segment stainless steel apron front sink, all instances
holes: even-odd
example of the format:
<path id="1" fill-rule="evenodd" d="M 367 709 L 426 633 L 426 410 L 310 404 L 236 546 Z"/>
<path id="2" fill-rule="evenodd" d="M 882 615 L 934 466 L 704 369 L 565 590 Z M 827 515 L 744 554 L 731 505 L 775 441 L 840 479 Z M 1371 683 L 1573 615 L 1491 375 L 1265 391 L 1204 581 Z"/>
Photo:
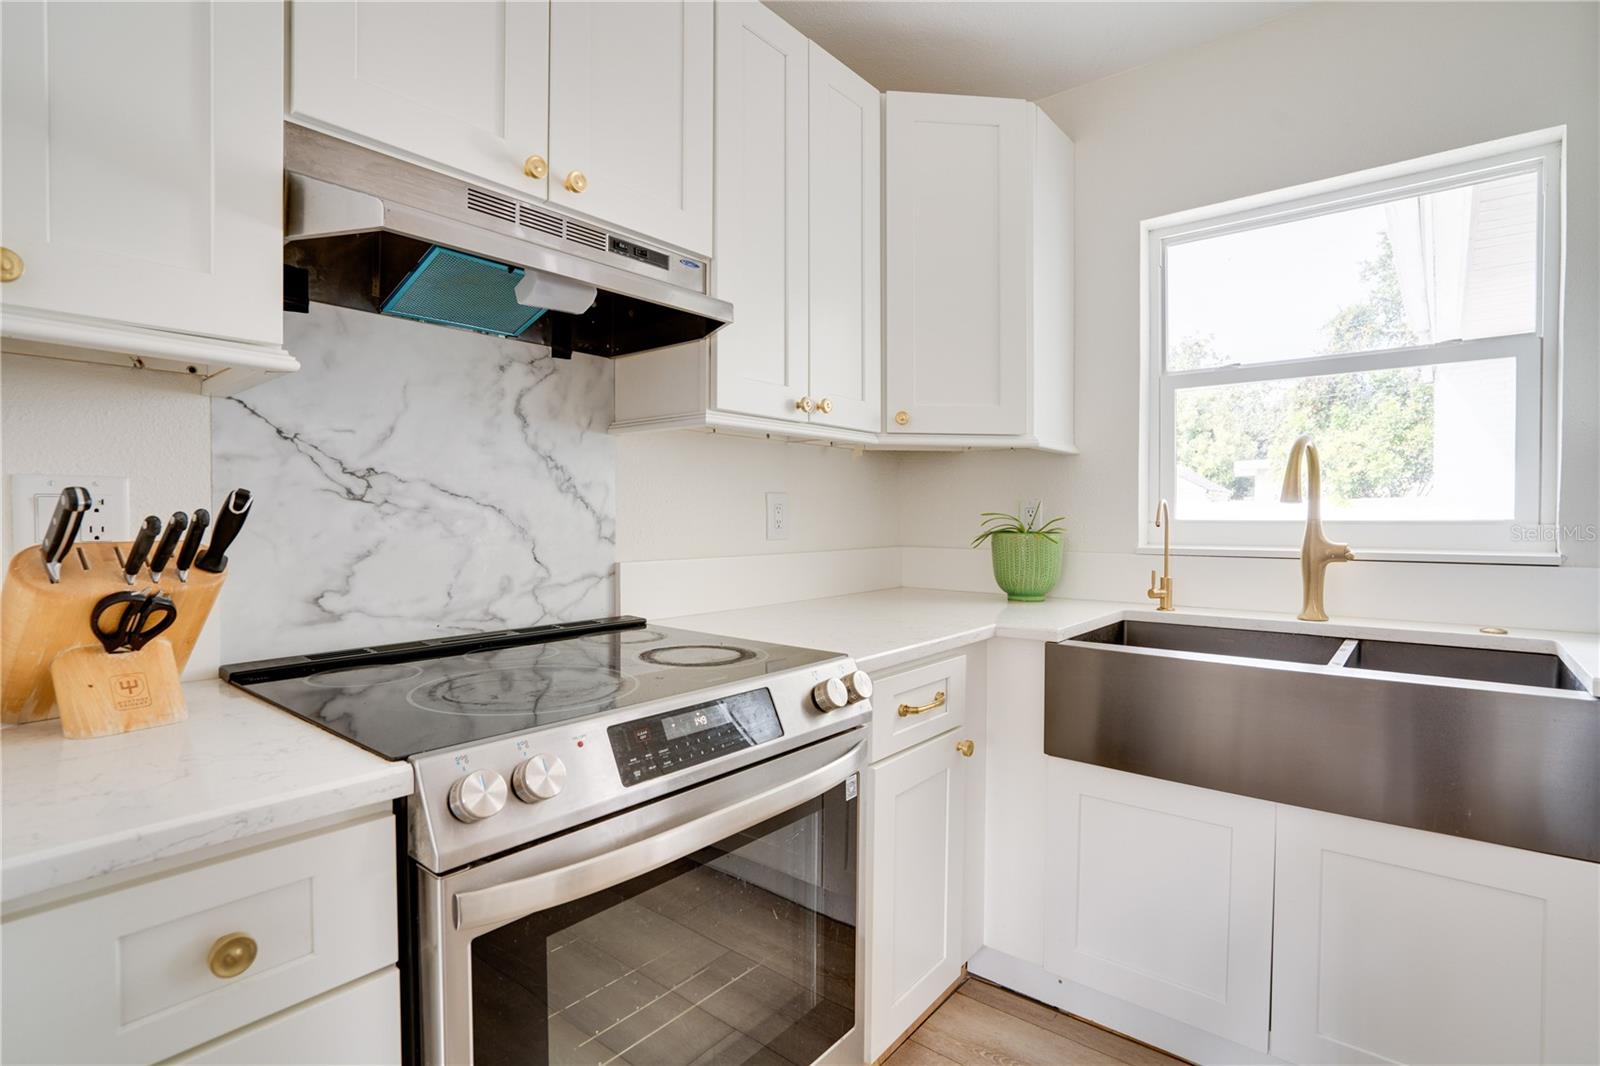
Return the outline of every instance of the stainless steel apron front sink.
<path id="1" fill-rule="evenodd" d="M 1047 647 L 1044 750 L 1048 755 L 1283 803 L 1586 860 L 1600 862 L 1600 707 L 1556 655 L 1130 620 Z"/>

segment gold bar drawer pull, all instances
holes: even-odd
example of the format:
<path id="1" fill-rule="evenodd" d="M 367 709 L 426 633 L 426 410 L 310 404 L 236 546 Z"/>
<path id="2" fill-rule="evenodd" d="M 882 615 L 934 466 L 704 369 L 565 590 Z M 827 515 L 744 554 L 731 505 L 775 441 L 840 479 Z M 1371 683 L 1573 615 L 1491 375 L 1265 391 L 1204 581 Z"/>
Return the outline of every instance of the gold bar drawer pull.
<path id="1" fill-rule="evenodd" d="M 903 703 L 898 706 L 898 716 L 903 717 L 920 714 L 943 706 L 946 701 L 946 691 L 937 691 L 932 700 L 925 704 L 916 706 Z"/>

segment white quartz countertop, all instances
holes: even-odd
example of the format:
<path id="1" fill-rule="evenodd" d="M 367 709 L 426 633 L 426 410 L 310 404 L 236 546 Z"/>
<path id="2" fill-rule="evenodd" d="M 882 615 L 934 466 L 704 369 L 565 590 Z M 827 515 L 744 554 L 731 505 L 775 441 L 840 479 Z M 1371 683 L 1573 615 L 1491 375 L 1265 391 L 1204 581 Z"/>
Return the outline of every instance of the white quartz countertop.
<path id="1" fill-rule="evenodd" d="M 0 901 L 6 902 L 160 859 L 167 859 L 253 835 L 348 812 L 410 794 L 413 783 L 409 764 L 382 759 L 216 679 L 183 684 L 189 715 L 185 722 L 103 738 L 68 741 L 54 719 L 0 730 Z"/>
<path id="2" fill-rule="evenodd" d="M 1505 635 L 1484 634 L 1475 626 L 1341 617 L 1325 623 L 1299 621 L 1293 614 L 1180 607 L 1173 613 L 1158 613 L 1147 603 L 1056 599 L 1030 604 L 1008 602 L 1002 595 L 905 588 L 887 590 L 659 620 L 665 624 L 719 634 L 843 652 L 870 673 L 994 637 L 1059 641 L 1121 619 L 1142 618 L 1368 638 L 1447 643 L 1465 646 L 1558 654 L 1591 693 L 1600 695 L 1600 634 L 1516 629 Z"/>

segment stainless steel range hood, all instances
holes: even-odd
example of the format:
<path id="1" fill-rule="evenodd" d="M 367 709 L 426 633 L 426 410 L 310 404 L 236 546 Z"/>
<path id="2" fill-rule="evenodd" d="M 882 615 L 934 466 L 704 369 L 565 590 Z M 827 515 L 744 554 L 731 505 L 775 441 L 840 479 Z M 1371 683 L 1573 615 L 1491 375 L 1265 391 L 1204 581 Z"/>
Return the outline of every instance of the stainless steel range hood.
<path id="1" fill-rule="evenodd" d="M 732 305 L 707 295 L 707 263 L 691 254 L 562 213 L 545 202 L 486 189 L 291 123 L 285 126 L 287 209 L 285 232 L 285 264 L 305 271 L 309 300 L 503 336 L 547 346 L 563 358 L 575 351 L 602 356 L 625 355 L 706 337 L 733 319 Z"/>

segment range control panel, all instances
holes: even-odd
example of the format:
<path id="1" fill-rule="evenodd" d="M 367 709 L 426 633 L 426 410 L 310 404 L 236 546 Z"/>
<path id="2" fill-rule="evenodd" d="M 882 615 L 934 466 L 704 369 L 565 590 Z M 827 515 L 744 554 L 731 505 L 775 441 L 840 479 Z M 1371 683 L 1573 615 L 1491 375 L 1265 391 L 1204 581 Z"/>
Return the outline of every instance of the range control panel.
<path id="1" fill-rule="evenodd" d="M 630 786 L 781 737 L 783 729 L 769 689 L 762 688 L 667 713 L 610 726 L 607 731 L 623 785 Z"/>

